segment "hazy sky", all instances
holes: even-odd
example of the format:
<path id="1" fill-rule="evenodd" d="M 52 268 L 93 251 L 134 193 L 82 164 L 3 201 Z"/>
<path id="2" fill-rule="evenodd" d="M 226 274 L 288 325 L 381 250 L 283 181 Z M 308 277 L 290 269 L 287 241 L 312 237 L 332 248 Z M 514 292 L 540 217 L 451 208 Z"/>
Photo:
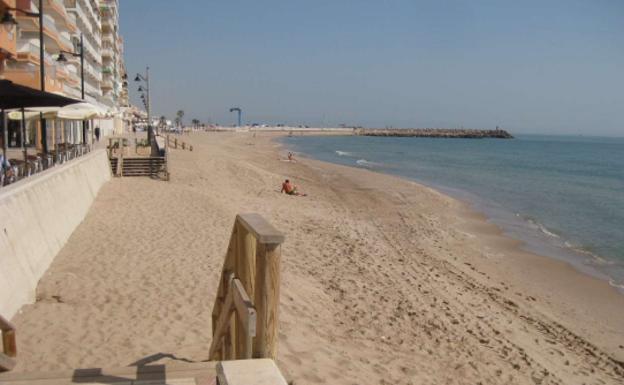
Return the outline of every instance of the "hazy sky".
<path id="1" fill-rule="evenodd" d="M 184 109 L 186 122 L 193 118 L 230 125 L 236 120 L 229 107 L 240 106 L 246 123 L 297 123 L 315 125 L 357 124 L 366 126 L 494 128 L 497 124 L 516 132 L 564 133 L 624 136 L 624 0 L 521 0 L 394 1 L 286 0 L 282 1 L 120 0 L 121 31 L 125 41 L 125 59 L 130 76 L 151 66 L 153 114 L 173 117 L 177 109 Z M 130 91 L 134 104 L 140 104 L 133 80 Z"/>

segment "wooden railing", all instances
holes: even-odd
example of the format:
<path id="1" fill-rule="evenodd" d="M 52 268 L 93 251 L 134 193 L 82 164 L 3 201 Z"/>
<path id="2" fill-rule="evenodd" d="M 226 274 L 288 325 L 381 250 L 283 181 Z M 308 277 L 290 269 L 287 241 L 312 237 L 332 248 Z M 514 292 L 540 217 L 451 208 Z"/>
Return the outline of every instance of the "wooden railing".
<path id="1" fill-rule="evenodd" d="M 210 349 L 210 360 L 224 360 L 258 358 L 276 358 L 277 352 L 281 246 L 285 236 L 258 214 L 241 214 L 236 217 L 220 279 L 212 315 L 213 339 Z"/>
<path id="2" fill-rule="evenodd" d="M 12 369 L 16 365 L 15 358 L 17 354 L 16 344 L 15 329 L 13 325 L 7 320 L 0 315 L 0 330 L 2 333 L 2 341 L 3 351 L 0 355 L 0 372 L 4 371 L 8 371 Z"/>
<path id="3" fill-rule="evenodd" d="M 183 150 L 188 149 L 190 150 L 188 151 L 193 151 L 193 146 L 186 143 L 187 142 L 182 141 L 178 141 L 178 137 L 172 137 L 169 135 L 167 135 L 167 143 L 175 149 L 178 149 L 178 145 L 180 145 Z"/>

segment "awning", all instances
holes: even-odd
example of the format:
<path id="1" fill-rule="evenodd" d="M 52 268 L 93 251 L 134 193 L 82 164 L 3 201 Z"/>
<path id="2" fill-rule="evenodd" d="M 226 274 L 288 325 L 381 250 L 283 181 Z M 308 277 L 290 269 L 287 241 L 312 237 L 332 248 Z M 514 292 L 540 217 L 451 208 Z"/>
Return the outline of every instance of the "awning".
<path id="1" fill-rule="evenodd" d="M 38 107 L 61 107 L 70 104 L 80 102 L 80 100 L 69 98 L 51 93 L 45 92 L 16 84 L 8 80 L 0 80 L 0 108 L 5 110 L 10 109 Z"/>

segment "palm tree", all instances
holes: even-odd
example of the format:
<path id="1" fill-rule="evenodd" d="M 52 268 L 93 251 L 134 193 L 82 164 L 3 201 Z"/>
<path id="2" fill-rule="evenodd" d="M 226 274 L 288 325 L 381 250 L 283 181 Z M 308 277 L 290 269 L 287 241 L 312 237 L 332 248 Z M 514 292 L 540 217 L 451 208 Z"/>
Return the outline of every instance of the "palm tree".
<path id="1" fill-rule="evenodd" d="M 165 116 L 160 116 L 159 121 L 159 123 L 158 123 L 161 130 L 163 130 L 167 127 L 167 123 L 166 118 Z"/>
<path id="2" fill-rule="evenodd" d="M 176 114 L 176 124 L 181 127 L 183 124 L 182 120 L 184 116 L 184 111 L 182 110 L 178 110 Z"/>

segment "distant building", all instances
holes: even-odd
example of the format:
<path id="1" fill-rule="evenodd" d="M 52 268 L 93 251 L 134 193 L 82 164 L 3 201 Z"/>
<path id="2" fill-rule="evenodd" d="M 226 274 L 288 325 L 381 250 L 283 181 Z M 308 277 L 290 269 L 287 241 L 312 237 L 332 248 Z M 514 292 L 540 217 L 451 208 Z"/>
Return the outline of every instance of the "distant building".
<path id="1" fill-rule="evenodd" d="M 118 0 L 99 0 L 100 5 L 99 8 L 101 20 L 102 60 L 102 81 L 101 86 L 103 98 L 103 103 L 112 107 L 128 106 L 127 93 L 123 89 L 126 76 L 125 67 L 123 60 L 123 41 L 119 32 L 119 15 L 118 11 L 119 7 Z"/>

